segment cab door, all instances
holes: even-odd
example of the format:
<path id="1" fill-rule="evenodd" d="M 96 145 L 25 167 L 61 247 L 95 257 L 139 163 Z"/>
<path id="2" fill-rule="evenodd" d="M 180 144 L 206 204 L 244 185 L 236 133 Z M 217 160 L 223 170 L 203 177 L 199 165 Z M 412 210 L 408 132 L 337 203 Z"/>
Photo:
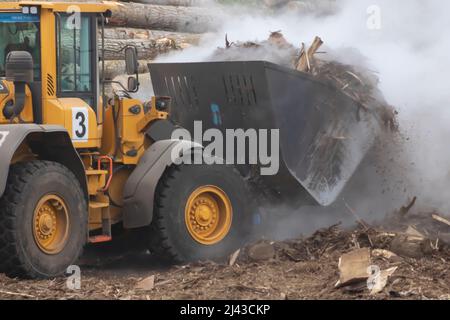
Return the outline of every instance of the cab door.
<path id="1" fill-rule="evenodd" d="M 100 131 L 98 124 L 99 81 L 98 76 L 97 23 L 95 14 L 77 13 L 73 14 L 57 13 L 56 18 L 57 48 L 56 60 L 57 68 L 57 90 L 56 94 L 58 102 L 64 110 L 64 123 L 76 148 L 98 147 L 100 140 Z"/>

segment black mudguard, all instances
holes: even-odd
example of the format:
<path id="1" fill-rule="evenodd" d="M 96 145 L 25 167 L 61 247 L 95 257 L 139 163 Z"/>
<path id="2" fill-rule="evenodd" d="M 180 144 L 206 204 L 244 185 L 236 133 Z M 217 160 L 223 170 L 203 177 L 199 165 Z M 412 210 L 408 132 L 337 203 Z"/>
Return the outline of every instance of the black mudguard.
<path id="1" fill-rule="evenodd" d="M 77 176 L 87 198 L 87 183 L 83 164 L 78 154 L 74 148 L 69 135 L 66 129 L 60 126 L 50 125 L 24 124 L 13 124 L 9 125 L 0 125 L 0 198 L 5 190 L 12 158 L 19 147 L 26 139 L 33 136 L 31 147 L 34 153 L 38 154 L 41 159 L 58 162 L 69 168 Z"/>
<path id="2" fill-rule="evenodd" d="M 129 178 L 125 186 L 124 193 L 123 223 L 125 228 L 130 229 L 142 227 L 150 225 L 153 219 L 154 201 L 157 186 L 166 169 L 174 164 L 186 154 L 197 152 L 202 152 L 203 147 L 193 142 L 178 140 L 163 140 L 155 143 L 148 149 L 141 159 L 138 165 Z"/>

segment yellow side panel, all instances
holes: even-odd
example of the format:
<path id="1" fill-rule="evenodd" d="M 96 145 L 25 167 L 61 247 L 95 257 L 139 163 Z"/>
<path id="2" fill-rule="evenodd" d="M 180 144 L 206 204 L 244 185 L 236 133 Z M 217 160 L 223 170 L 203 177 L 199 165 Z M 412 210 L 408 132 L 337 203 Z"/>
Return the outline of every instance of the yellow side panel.
<path id="1" fill-rule="evenodd" d="M 60 98 L 58 99 L 50 99 L 45 101 L 44 114 L 43 113 L 44 123 L 64 126 L 67 130 L 71 138 L 75 148 L 96 148 L 100 147 L 100 139 L 99 132 L 102 132 L 98 129 L 96 114 L 86 102 L 78 98 Z"/>
<path id="2" fill-rule="evenodd" d="M 120 149 L 123 156 L 123 164 L 137 164 L 139 160 L 145 151 L 145 136 L 143 133 L 138 131 L 138 123 L 144 118 L 143 106 L 141 101 L 134 99 L 124 99 L 119 102 L 122 103 L 121 112 L 119 116 L 119 122 L 122 126 L 120 131 L 121 135 L 121 145 Z M 130 108 L 138 105 L 141 109 L 141 112 L 137 115 L 130 112 Z M 127 155 L 130 151 L 135 153 L 134 157 Z"/>
<path id="3" fill-rule="evenodd" d="M 64 114 L 64 110 L 63 106 L 59 103 L 58 99 L 49 99 L 44 102 L 43 111 L 43 122 L 46 124 L 55 124 L 60 125 L 66 128 L 65 118 Z"/>
<path id="4" fill-rule="evenodd" d="M 108 106 L 105 111 L 103 127 L 102 141 L 100 153 L 107 155 L 114 155 L 116 142 L 115 139 L 116 137 L 114 120 L 113 113 L 113 106 Z"/>
<path id="5" fill-rule="evenodd" d="M 39 6 L 43 9 L 47 9 L 51 11 L 60 12 L 67 12 L 72 5 L 79 7 L 81 12 L 86 12 L 99 13 L 115 9 L 118 5 L 117 3 L 110 1 L 95 3 L 86 3 L 82 1 L 79 2 L 75 1 L 65 1 L 67 2 L 57 1 L 52 2 L 46 1 L 41 1 L 31 0 L 33 1 L 0 2 L 0 10 L 4 10 L 19 9 L 21 5 L 34 6 Z"/>
<path id="6" fill-rule="evenodd" d="M 31 92 L 27 86 L 25 92 L 26 94 L 25 105 L 24 109 L 20 115 L 23 122 L 29 123 L 33 123 L 33 114 L 32 103 Z M 0 94 L 0 111 L 2 111 L 6 104 L 10 101 L 14 101 L 14 84 L 9 81 L 1 81 L 2 86 L 6 86 L 10 94 Z M 0 124 L 10 123 L 10 121 L 4 117 L 3 112 L 0 112 Z"/>
<path id="7" fill-rule="evenodd" d="M 55 16 L 51 9 L 41 9 L 41 57 L 42 79 L 42 95 L 44 100 L 47 99 L 56 98 L 56 60 L 56 45 Z"/>

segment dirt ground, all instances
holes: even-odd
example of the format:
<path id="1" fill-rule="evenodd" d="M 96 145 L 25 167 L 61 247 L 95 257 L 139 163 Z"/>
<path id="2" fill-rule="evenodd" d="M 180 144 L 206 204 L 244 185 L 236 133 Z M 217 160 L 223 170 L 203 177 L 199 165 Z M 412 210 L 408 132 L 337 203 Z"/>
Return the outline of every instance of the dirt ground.
<path id="1" fill-rule="evenodd" d="M 449 227 L 431 218 L 431 214 L 408 218 L 408 225 L 397 216 L 386 223 L 389 227 L 367 226 L 362 222 L 356 227 L 345 230 L 338 225 L 318 231 L 309 237 L 281 242 L 260 241 L 240 250 L 235 262 L 230 260 L 221 264 L 209 262 L 170 267 L 160 264 L 148 254 L 134 252 L 126 255 L 118 254 L 113 245 L 106 248 L 88 248 L 81 264 L 81 290 L 68 290 L 65 277 L 43 281 L 19 280 L 0 275 L 0 299 L 7 299 L 167 299 L 225 299 L 383 299 L 450 299 L 450 247 L 432 236 Z M 398 267 L 383 290 L 378 294 L 370 295 L 366 280 L 347 287 L 337 289 L 335 285 L 340 276 L 338 265 L 341 255 L 366 246 L 372 250 L 372 264 L 383 270 L 392 267 Z M 419 248 L 405 250 L 397 241 L 403 233 L 391 231 L 411 226 L 428 235 Z M 377 249 L 390 249 L 399 253 L 394 259 L 374 255 Z M 144 279 L 144 289 L 138 289 Z M 427 250 L 422 244 L 430 244 Z"/>

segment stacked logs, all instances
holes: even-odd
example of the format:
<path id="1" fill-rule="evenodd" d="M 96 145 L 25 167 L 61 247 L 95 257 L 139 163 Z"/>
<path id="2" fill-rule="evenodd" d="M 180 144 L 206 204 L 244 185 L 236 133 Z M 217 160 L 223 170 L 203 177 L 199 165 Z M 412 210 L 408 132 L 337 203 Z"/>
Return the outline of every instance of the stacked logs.
<path id="1" fill-rule="evenodd" d="M 215 31 L 228 17 L 222 4 L 235 3 L 246 4 L 246 1 L 218 0 L 135 0 L 129 1 L 77 0 L 58 0 L 75 3 L 80 2 L 113 2 L 116 6 L 112 13 L 112 17 L 108 20 L 104 31 L 105 41 L 105 78 L 111 80 L 118 76 L 123 74 L 125 69 L 123 48 L 131 44 L 138 48 L 140 64 L 139 72 L 148 73 L 147 64 L 160 55 L 198 45 L 203 37 L 208 33 Z M 258 7 L 263 10 L 280 8 L 297 5 L 304 12 L 316 11 L 321 12 L 323 8 L 330 8 L 329 3 L 333 3 L 337 0 L 298 0 L 294 1 L 278 0 L 264 0 L 262 6 L 258 1 Z M 0 0 L 2 2 L 11 0 Z"/>
<path id="2" fill-rule="evenodd" d="M 111 18 L 107 20 L 104 32 L 105 40 L 105 78 L 110 80 L 124 73 L 125 68 L 123 48 L 128 45 L 133 45 L 137 47 L 139 53 L 140 67 L 139 71 L 143 73 L 148 72 L 147 63 L 153 60 L 159 55 L 178 50 L 182 50 L 194 45 L 198 45 L 202 38 L 207 32 L 215 30 L 222 20 L 223 16 L 211 6 L 216 0 L 148 0 L 122 1 L 82 0 L 58 0 L 65 2 L 108 2 L 116 5 Z"/>
<path id="3" fill-rule="evenodd" d="M 105 30 L 105 43 L 107 52 L 105 56 L 105 79 L 126 79 L 123 75 L 124 66 L 123 53 L 119 52 L 124 46 L 132 44 L 138 48 L 140 64 L 139 72 L 148 73 L 148 64 L 160 55 L 198 45 L 203 37 L 208 33 L 216 31 L 221 24 L 229 18 L 221 5 L 227 3 L 233 3 L 233 1 L 213 0 L 134 0 L 130 1 L 114 1 L 117 5 Z M 287 9 L 291 12 L 302 13 L 331 14 L 336 10 L 336 0 L 264 0 L 263 7 L 259 1 L 258 6 L 251 10 L 262 10 L 267 13 Z M 245 1 L 235 1 L 235 3 L 245 4 Z"/>
<path id="4" fill-rule="evenodd" d="M 227 18 L 226 11 L 220 5 L 228 3 L 236 3 L 245 4 L 245 1 L 201 0 L 131 0 L 113 1 L 91 0 L 59 0 L 69 2 L 111 2 L 117 5 L 112 13 L 112 17 L 108 19 L 105 31 L 105 55 L 106 64 L 105 77 L 110 80 L 124 72 L 123 52 L 119 51 L 127 45 L 134 45 L 138 48 L 141 68 L 140 72 L 147 72 L 147 63 L 153 60 L 158 56 L 172 51 L 181 50 L 194 45 L 198 45 L 204 35 L 209 32 L 214 32 Z M 320 13 L 331 9 L 337 0 L 263 0 L 264 6 L 260 6 L 264 10 L 288 7 L 293 10 L 294 6 L 302 12 L 316 11 Z"/>
<path id="5" fill-rule="evenodd" d="M 206 7 L 210 0 L 138 0 L 134 2 L 116 1 L 117 6 L 108 22 L 104 32 L 105 40 L 105 75 L 106 79 L 112 79 L 119 75 L 123 74 L 124 66 L 123 52 L 120 50 L 129 44 L 138 47 L 138 57 L 140 61 L 140 72 L 144 73 L 148 72 L 147 64 L 160 55 L 174 51 L 182 50 L 194 45 L 198 45 L 207 32 L 215 29 L 220 22 L 220 18 L 216 11 Z"/>
<path id="6" fill-rule="evenodd" d="M 162 54 L 177 50 L 182 50 L 194 45 L 198 45 L 203 35 L 201 34 L 196 34 L 176 32 L 147 30 L 143 29 L 116 27 L 105 28 L 105 78 L 111 79 L 118 75 L 122 74 L 124 69 L 124 60 L 122 48 L 128 45 L 134 45 L 138 50 L 138 57 L 140 61 L 140 73 L 147 73 L 147 64 L 158 56 Z"/>

